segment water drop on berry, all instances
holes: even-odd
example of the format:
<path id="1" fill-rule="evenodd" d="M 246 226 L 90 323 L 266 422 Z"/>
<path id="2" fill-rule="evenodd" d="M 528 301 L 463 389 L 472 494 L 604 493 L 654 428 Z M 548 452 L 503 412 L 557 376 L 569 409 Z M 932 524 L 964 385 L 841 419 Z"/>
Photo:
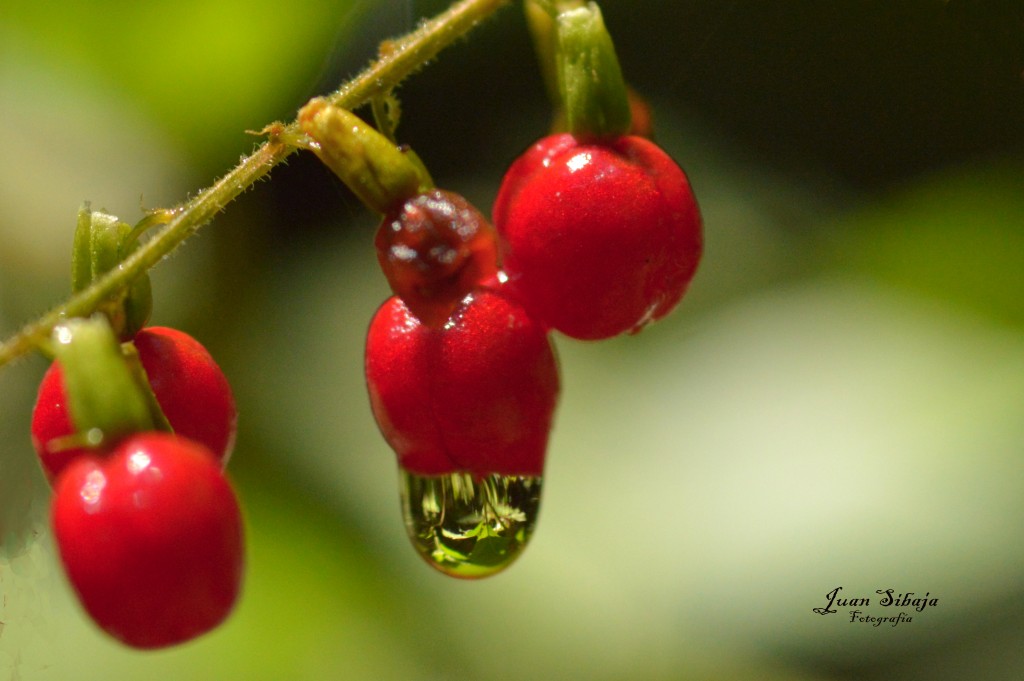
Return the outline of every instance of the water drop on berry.
<path id="1" fill-rule="evenodd" d="M 408 536 L 419 554 L 434 568 L 449 576 L 467 579 L 483 578 L 501 572 L 518 557 L 530 539 L 538 516 L 541 487 L 541 477 L 491 474 L 480 479 L 464 471 L 438 476 L 423 476 L 401 469 L 400 484 L 403 512 Z"/>

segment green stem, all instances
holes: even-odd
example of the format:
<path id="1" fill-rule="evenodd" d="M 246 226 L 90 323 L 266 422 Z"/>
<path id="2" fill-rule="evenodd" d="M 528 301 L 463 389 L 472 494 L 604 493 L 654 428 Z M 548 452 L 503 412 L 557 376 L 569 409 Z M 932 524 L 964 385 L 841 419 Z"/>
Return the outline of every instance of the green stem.
<path id="1" fill-rule="evenodd" d="M 54 327 L 66 318 L 89 316 L 107 299 L 149 270 L 201 227 L 210 221 L 231 202 L 296 150 L 296 146 L 286 140 L 295 139 L 299 132 L 296 121 L 287 125 L 270 126 L 268 140 L 214 184 L 174 211 L 173 216 L 153 237 L 125 259 L 122 264 L 35 321 L 27 325 L 0 346 L 0 367 L 46 343 Z M 327 98 L 332 104 L 347 109 L 353 109 L 390 90 L 507 3 L 510 0 L 462 0 L 402 38 L 385 43 L 378 60 Z"/>

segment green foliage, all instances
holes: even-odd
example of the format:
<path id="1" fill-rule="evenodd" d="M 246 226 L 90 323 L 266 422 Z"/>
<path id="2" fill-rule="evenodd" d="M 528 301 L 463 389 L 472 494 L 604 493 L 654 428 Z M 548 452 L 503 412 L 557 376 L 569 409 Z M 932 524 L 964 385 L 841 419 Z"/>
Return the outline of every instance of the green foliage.
<path id="1" fill-rule="evenodd" d="M 1012 162 L 997 162 L 949 169 L 924 179 L 823 229 L 821 235 L 828 244 L 829 261 L 845 269 L 853 269 L 892 286 L 932 298 L 1019 328 L 1024 325 L 1024 166 Z"/>
<path id="2" fill-rule="evenodd" d="M 40 48 L 100 88 L 109 88 L 129 97 L 129 104 L 160 120 L 175 140 L 200 158 L 237 155 L 241 131 L 260 126 L 285 113 L 298 102 L 317 75 L 316 71 L 335 41 L 344 39 L 365 5 L 354 0 L 304 2 L 300 10 L 267 0 L 250 0 L 125 2 L 121 0 L 60 1 L 44 3 L 18 2 L 4 8 L 5 29 Z"/>

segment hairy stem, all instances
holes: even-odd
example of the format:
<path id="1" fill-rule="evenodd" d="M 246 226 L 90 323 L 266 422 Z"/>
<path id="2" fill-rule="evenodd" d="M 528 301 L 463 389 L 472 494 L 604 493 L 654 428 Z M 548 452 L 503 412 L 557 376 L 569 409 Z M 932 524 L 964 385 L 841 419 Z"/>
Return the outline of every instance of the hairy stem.
<path id="1" fill-rule="evenodd" d="M 115 268 L 86 288 L 26 326 L 0 346 L 0 367 L 44 344 L 57 324 L 66 318 L 88 316 L 97 310 L 102 303 L 154 266 L 231 202 L 297 149 L 293 142 L 299 135 L 297 124 L 293 122 L 287 125 L 268 126 L 269 139 L 219 180 L 186 203 L 170 212 L 171 216 L 155 235 Z M 341 108 L 353 109 L 390 90 L 510 0 L 462 0 L 405 36 L 382 44 L 379 59 L 326 98 Z"/>

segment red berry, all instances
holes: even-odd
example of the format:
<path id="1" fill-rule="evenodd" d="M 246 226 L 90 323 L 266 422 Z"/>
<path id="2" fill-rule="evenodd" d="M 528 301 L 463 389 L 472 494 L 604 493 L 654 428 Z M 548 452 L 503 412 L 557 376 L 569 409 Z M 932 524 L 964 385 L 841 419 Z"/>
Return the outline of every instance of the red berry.
<path id="1" fill-rule="evenodd" d="M 156 399 L 176 434 L 192 439 L 206 446 L 225 464 L 233 448 L 237 423 L 237 411 L 227 379 L 203 346 L 188 334 L 165 327 L 149 327 L 139 332 L 133 341 Z M 60 364 L 55 361 L 43 376 L 32 418 L 31 430 L 33 443 L 48 478 L 52 481 L 68 463 L 89 450 L 66 446 L 75 430 L 70 417 Z"/>
<path id="2" fill-rule="evenodd" d="M 493 210 L 503 265 L 517 296 L 532 316 L 569 336 L 582 339 L 601 339 L 636 330 L 668 313 L 680 300 L 695 272 L 702 250 L 701 217 L 687 179 L 677 164 L 652 142 L 632 135 L 587 144 L 567 133 L 543 138 L 512 164 L 505 177 Z"/>
<path id="3" fill-rule="evenodd" d="M 91 450 L 70 445 L 69 438 L 76 432 L 70 416 L 61 368 L 58 362 L 54 362 L 46 371 L 41 382 L 32 415 L 31 430 L 31 439 L 47 478 L 51 480 L 73 461 Z"/>
<path id="4" fill-rule="evenodd" d="M 434 327 L 442 326 L 465 295 L 484 279 L 495 276 L 497 269 L 497 248 L 493 229 L 483 215 L 463 197 L 452 192 L 435 189 L 408 199 L 384 218 L 377 232 L 375 243 L 379 262 L 394 293 L 403 299 L 408 307 L 424 324 Z"/>
<path id="5" fill-rule="evenodd" d="M 541 476 L 545 452 L 559 386 L 556 362 L 546 332 L 517 304 L 496 291 L 479 290 L 469 295 L 444 327 L 436 330 L 422 324 L 398 297 L 391 298 L 378 310 L 369 329 L 366 351 L 366 374 L 372 409 L 383 434 L 397 454 L 402 468 L 421 475 L 441 475 L 463 470 L 481 476 L 492 474 Z"/>
<path id="6" fill-rule="evenodd" d="M 237 411 L 233 395 L 226 377 L 204 346 L 186 333 L 168 327 L 148 327 L 137 333 L 134 342 L 151 387 L 161 409 L 177 435 L 185 437 L 204 445 L 213 453 L 225 465 L 234 447 L 237 428 Z"/>
<path id="7" fill-rule="evenodd" d="M 207 632 L 223 621 L 232 610 L 240 591 L 244 561 L 242 520 L 235 494 L 212 454 L 204 446 L 164 433 L 143 433 L 126 439 L 103 461 L 87 456 L 74 460 L 57 482 L 52 510 L 52 521 L 57 546 L 68 577 L 86 611 L 102 629 L 128 645 L 140 648 L 156 648 L 183 642 Z"/>

